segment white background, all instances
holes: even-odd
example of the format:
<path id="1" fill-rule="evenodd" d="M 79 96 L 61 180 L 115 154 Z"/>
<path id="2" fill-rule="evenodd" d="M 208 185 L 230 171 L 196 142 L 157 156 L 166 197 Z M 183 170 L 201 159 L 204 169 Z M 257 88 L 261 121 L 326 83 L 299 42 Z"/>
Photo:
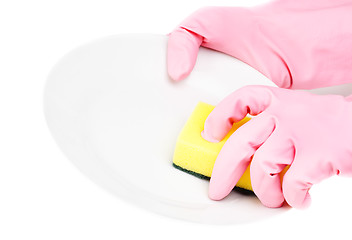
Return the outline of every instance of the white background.
<path id="1" fill-rule="evenodd" d="M 335 177 L 325 181 L 311 189 L 313 204 L 309 209 L 301 211 L 293 209 L 284 214 L 249 224 L 222 226 L 203 225 L 170 219 L 136 207 L 109 194 L 80 173 L 59 150 L 49 132 L 43 115 L 42 100 L 43 90 L 47 75 L 53 66 L 65 53 L 82 44 L 103 37 L 123 33 L 152 33 L 167 34 L 184 18 L 198 8 L 209 5 L 246 5 L 245 1 L 178 0 L 178 1 L 144 0 L 114 1 L 103 0 L 95 1 L 66 0 L 56 1 L 24 0 L 0 1 L 0 239 L 137 239 L 142 238 L 153 239 L 204 239 L 279 238 L 283 239 L 312 238 L 349 238 L 352 209 L 352 179 L 339 177 Z M 252 5 L 263 1 L 250 1 Z"/>

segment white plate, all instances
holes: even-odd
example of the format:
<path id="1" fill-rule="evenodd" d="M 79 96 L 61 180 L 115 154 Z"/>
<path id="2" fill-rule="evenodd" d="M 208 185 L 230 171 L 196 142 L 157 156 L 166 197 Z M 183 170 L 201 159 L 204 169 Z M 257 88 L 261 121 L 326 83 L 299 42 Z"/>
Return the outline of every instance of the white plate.
<path id="1" fill-rule="evenodd" d="M 190 77 L 179 83 L 174 83 L 168 78 L 166 70 L 166 55 L 167 37 L 159 35 L 138 34 L 116 36 L 102 39 L 78 48 L 66 55 L 54 68 L 48 78 L 44 99 L 45 113 L 50 130 L 61 149 L 72 162 L 86 175 L 95 182 L 112 193 L 137 205 L 161 214 L 191 221 L 220 224 L 229 223 L 243 223 L 265 218 L 283 212 L 288 208 L 269 209 L 262 206 L 257 198 L 243 195 L 233 192 L 224 201 L 210 201 L 207 195 L 208 182 L 191 176 L 172 167 L 172 157 L 177 135 L 198 101 L 214 104 L 231 92 L 245 85 L 251 84 L 274 85 L 265 77 L 249 66 L 231 57 L 211 50 L 201 49 L 196 66 Z"/>

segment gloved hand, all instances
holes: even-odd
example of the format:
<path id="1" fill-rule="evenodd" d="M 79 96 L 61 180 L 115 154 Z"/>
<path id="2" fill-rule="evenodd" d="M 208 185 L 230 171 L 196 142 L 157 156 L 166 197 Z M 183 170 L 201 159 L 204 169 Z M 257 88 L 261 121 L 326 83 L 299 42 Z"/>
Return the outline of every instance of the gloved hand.
<path id="1" fill-rule="evenodd" d="M 202 135 L 207 141 L 219 141 L 226 135 L 233 123 L 239 121 L 245 117 L 247 113 L 256 116 L 247 123 L 239 128 L 226 142 L 217 158 L 213 170 L 209 188 L 209 198 L 216 200 L 220 200 L 229 194 L 250 163 L 250 169 L 251 181 L 254 192 L 265 206 L 272 207 L 280 207 L 285 200 L 293 207 L 302 208 L 308 206 L 310 202 L 310 196 L 308 192 L 312 185 L 335 174 L 344 174 L 351 175 L 352 171 L 352 97 L 348 98 L 336 95 L 315 95 L 309 92 L 292 90 L 263 86 L 247 86 L 234 92 L 219 103 L 207 118 Z M 281 183 L 279 174 L 287 165 L 291 165 Z"/>
<path id="2" fill-rule="evenodd" d="M 170 34 L 168 44 L 168 72 L 172 79 L 181 80 L 190 74 L 196 61 L 199 45 L 222 52 L 237 58 L 252 66 L 274 82 L 278 87 L 297 89 L 309 89 L 337 85 L 351 82 L 352 70 L 352 0 L 321 0 L 317 1 L 295 0 L 280 0 L 256 7 L 247 8 L 231 7 L 211 7 L 200 9 L 186 19 Z"/>

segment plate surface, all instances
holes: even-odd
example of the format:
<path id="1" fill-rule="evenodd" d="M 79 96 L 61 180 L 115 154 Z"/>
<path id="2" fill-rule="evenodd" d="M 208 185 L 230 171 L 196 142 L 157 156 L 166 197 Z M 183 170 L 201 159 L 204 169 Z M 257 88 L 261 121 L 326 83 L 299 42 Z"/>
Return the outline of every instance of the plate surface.
<path id="1" fill-rule="evenodd" d="M 166 55 L 167 37 L 162 35 L 136 34 L 134 35 L 120 35 L 102 39 L 82 46 L 70 52 L 54 67 L 48 78 L 44 96 L 44 109 L 49 127 L 57 143 L 68 158 L 86 175 L 92 180 L 115 195 L 144 208 L 168 216 L 191 221 L 220 224 L 231 223 L 244 223 L 261 219 L 286 211 L 287 208 L 269 209 L 262 206 L 256 197 L 242 195 L 233 191 L 224 201 L 212 201 L 207 197 L 208 182 L 191 176 L 172 167 L 172 156 L 177 136 L 198 101 L 214 104 L 233 91 L 243 86 L 251 84 L 274 85 L 265 77 L 249 66 L 229 56 L 202 48 L 199 54 L 197 63 L 193 72 L 185 81 L 174 83 L 168 77 L 166 70 Z"/>

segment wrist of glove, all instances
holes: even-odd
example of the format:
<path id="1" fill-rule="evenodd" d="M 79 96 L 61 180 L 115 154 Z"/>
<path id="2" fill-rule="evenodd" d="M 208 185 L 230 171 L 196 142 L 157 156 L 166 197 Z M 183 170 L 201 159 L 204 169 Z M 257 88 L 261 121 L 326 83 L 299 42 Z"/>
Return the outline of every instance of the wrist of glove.
<path id="1" fill-rule="evenodd" d="M 256 116 L 236 131 L 227 141 L 221 151 L 215 163 L 209 188 L 209 197 L 215 200 L 220 200 L 229 194 L 250 163 L 251 181 L 254 192 L 265 206 L 272 207 L 280 207 L 285 200 L 289 205 L 299 208 L 307 207 L 310 202 L 309 189 L 315 184 L 335 174 L 352 174 L 352 102 L 347 98 L 336 95 L 316 95 L 306 92 L 262 86 L 247 86 L 236 91 L 221 101 L 212 112 L 206 120 L 203 135 L 206 140 L 220 140 L 227 134 L 233 123 L 239 121 L 249 114 Z M 284 176 L 281 183 L 279 174 L 288 164 L 290 167 Z"/>

